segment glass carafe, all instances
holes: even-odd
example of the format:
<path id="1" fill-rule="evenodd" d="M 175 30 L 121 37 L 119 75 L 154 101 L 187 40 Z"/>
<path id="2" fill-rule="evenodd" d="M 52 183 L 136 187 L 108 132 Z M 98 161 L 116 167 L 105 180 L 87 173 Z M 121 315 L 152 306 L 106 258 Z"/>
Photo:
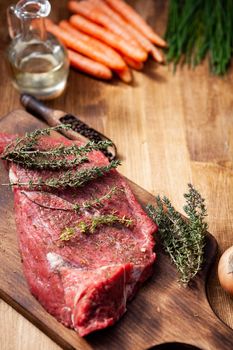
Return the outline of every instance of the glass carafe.
<path id="1" fill-rule="evenodd" d="M 14 6 L 10 6 L 7 11 L 9 35 L 13 39 L 8 49 L 8 59 L 10 63 L 13 79 L 13 84 L 19 91 L 31 94 L 41 99 L 50 99 L 59 96 L 63 91 L 66 85 L 69 67 L 68 58 L 66 50 L 60 42 L 51 34 L 46 31 L 44 19 L 49 15 L 51 8 L 50 4 L 48 0 L 21 0 Z"/>

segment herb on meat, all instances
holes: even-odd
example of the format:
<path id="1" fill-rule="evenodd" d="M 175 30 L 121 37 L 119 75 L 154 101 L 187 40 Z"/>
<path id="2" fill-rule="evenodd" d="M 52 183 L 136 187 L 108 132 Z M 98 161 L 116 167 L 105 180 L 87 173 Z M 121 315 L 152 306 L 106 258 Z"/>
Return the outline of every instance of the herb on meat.
<path id="1" fill-rule="evenodd" d="M 45 204 L 31 199 L 27 194 L 27 192 L 21 191 L 21 193 L 25 195 L 29 200 L 37 205 L 46 209 L 54 210 L 67 211 L 73 211 L 77 212 L 95 208 L 103 207 L 106 200 L 111 199 L 114 195 L 115 194 L 120 191 L 125 191 L 120 187 L 114 186 L 105 194 L 100 197 L 97 197 L 91 200 L 88 200 L 83 202 L 79 204 L 75 203 L 71 208 L 61 207 L 57 207 Z"/>
<path id="2" fill-rule="evenodd" d="M 64 241 L 68 241 L 75 235 L 76 231 L 76 229 L 71 227 L 66 227 L 62 232 L 60 236 L 60 240 Z"/>
<path id="3" fill-rule="evenodd" d="M 46 150 L 39 150 L 35 148 L 37 145 L 40 137 L 44 135 L 49 135 L 52 130 L 58 131 L 62 129 L 68 129 L 71 127 L 67 125 L 61 125 L 56 127 L 39 130 L 26 134 L 25 137 L 19 138 L 10 143 L 6 148 L 1 157 L 2 159 L 19 164 L 28 168 L 56 170 L 57 169 L 65 169 L 74 167 L 88 161 L 88 158 L 84 155 L 94 150 L 105 150 L 111 145 L 111 141 L 100 141 L 96 143 L 92 141 L 88 142 L 86 145 L 80 146 L 76 145 L 66 146 L 61 145 L 57 147 Z"/>
<path id="4" fill-rule="evenodd" d="M 133 221 L 125 216 L 121 217 L 113 213 L 113 214 L 104 215 L 94 216 L 90 222 L 81 221 L 78 225 L 78 227 L 82 233 L 94 233 L 97 228 L 103 225 L 111 226 L 112 225 L 117 223 L 123 225 L 127 227 L 131 226 Z"/>
<path id="5" fill-rule="evenodd" d="M 26 133 L 25 136 L 21 137 L 22 138 L 17 138 L 8 144 L 5 149 L 1 157 L 2 159 L 6 159 L 4 157 L 8 154 L 9 154 L 12 149 L 15 150 L 20 149 L 25 150 L 29 150 L 34 148 L 38 143 L 39 137 L 47 135 L 48 136 L 50 135 L 51 131 L 59 131 L 64 129 L 68 130 L 72 127 L 69 124 L 65 125 L 61 125 L 47 128 L 43 129 L 37 129 L 34 131 L 30 133 Z"/>
<path id="6" fill-rule="evenodd" d="M 30 188 L 30 189 L 46 187 L 51 188 L 61 188 L 61 189 L 69 187 L 71 188 L 83 186 L 84 184 L 88 182 L 104 175 L 121 164 L 119 160 L 115 160 L 104 166 L 95 166 L 77 171 L 67 171 L 63 173 L 57 177 L 50 177 L 46 179 L 40 178 L 35 180 L 31 179 L 27 182 L 15 182 L 7 184 L 3 184 L 1 185 L 18 186 L 25 186 Z"/>
<path id="7" fill-rule="evenodd" d="M 23 166 L 27 168 L 32 168 L 40 170 L 45 170 L 45 169 L 49 170 L 66 169 L 75 167 L 89 161 L 86 156 L 82 157 L 76 157 L 71 160 L 69 160 L 63 157 L 63 159 L 59 156 L 53 156 L 51 152 L 34 151 L 28 152 L 20 152 L 20 154 L 16 152 L 12 153 L 9 155 L 3 158 L 4 160 L 11 161 L 15 163 Z"/>
<path id="8" fill-rule="evenodd" d="M 104 225 L 109 226 L 113 226 L 111 225 L 118 224 L 123 225 L 128 228 L 129 227 L 133 224 L 133 220 L 125 216 L 121 217 L 117 215 L 114 213 L 110 214 L 96 216 L 93 216 L 90 220 L 86 221 L 81 221 L 74 226 L 76 227 L 66 227 L 62 232 L 60 236 L 60 240 L 65 241 L 67 241 L 74 237 L 76 233 L 76 230 L 84 234 L 88 234 L 88 233 L 92 234 L 100 227 Z"/>
<path id="9" fill-rule="evenodd" d="M 157 207 L 150 205 L 147 206 L 147 210 L 150 217 L 155 221 L 158 226 L 162 242 L 166 252 L 169 254 L 172 261 L 178 270 L 181 284 L 187 285 L 201 269 L 203 262 L 205 240 L 207 229 L 207 223 L 203 220 L 207 215 L 207 213 L 204 200 L 194 187 L 190 184 L 188 184 L 189 190 L 184 196 L 186 203 L 184 210 L 187 215 L 189 220 L 185 219 L 180 213 L 175 210 L 168 198 L 164 197 L 162 200 L 159 195 L 156 197 Z"/>
<path id="10" fill-rule="evenodd" d="M 118 191 L 122 191 L 124 190 L 115 186 L 114 186 L 105 194 L 103 196 L 92 199 L 94 200 L 89 200 L 84 202 L 80 204 L 74 204 L 73 208 L 75 211 L 79 211 L 81 209 L 88 209 L 92 208 L 99 207 L 103 206 L 104 202 L 109 199 L 111 199 L 113 195 L 117 193 Z"/>

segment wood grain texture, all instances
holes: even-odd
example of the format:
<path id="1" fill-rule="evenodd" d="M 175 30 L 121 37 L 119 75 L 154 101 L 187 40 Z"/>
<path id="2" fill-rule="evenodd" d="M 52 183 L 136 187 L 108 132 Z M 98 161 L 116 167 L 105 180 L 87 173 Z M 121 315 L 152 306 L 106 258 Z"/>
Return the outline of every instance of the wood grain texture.
<path id="1" fill-rule="evenodd" d="M 53 108 L 61 109 L 79 115 L 87 123 L 101 131 L 115 141 L 123 159 L 122 173 L 129 178 L 153 194 L 165 194 L 173 201 L 178 210 L 182 211 L 183 197 L 187 182 L 192 182 L 207 199 L 209 231 L 218 239 L 220 253 L 233 243 L 233 207 L 232 203 L 233 193 L 232 159 L 233 149 L 233 97 L 232 93 L 233 71 L 223 78 L 214 77 L 209 74 L 207 62 L 193 71 L 187 68 L 179 69 L 174 76 L 171 68 L 157 65 L 151 61 L 146 64 L 143 72 L 134 73 L 135 78 L 133 86 L 127 86 L 115 80 L 109 84 L 97 81 L 71 70 L 68 87 L 64 95 L 49 104 Z M 14 338 L 15 350 L 35 350 L 42 349 L 41 344 L 48 350 L 58 348 L 39 331 L 22 318 L 1 303 L 0 311 L 5 327 L 0 329 L 0 337 L 6 340 L 3 350 L 11 349 Z M 19 95 L 12 87 L 8 72 L 5 67 L 4 54 L 8 41 L 6 26 L 5 8 L 9 5 L 9 0 L 0 0 L 0 52 L 0 70 L 1 74 L 0 87 L 0 114 L 4 115 L 13 109 L 19 107 Z M 229 325 L 233 328 L 233 303 L 231 298 L 222 291 L 217 280 L 215 269 L 207 287 L 211 304 L 217 314 Z M 159 33 L 164 33 L 166 17 L 166 0 L 132 0 L 130 1 Z M 53 19 L 61 19 L 68 15 L 65 6 L 66 0 L 57 1 L 53 0 Z M 35 343 L 31 335 L 32 329 L 40 341 Z"/>
<path id="2" fill-rule="evenodd" d="M 58 350 L 59 346 L 56 344 L 48 337 L 44 334 L 38 331 L 38 328 L 37 328 L 25 318 L 18 313 L 6 303 L 2 300 L 0 300 L 1 317 L 0 318 L 1 340 L 1 349 L 13 350 L 20 349 L 32 349 L 35 347 L 39 350 L 49 349 L 50 350 Z M 9 328 L 9 324 L 11 325 L 12 329 L 11 328 L 12 336 L 9 342 L 8 336 Z M 25 332 L 26 330 L 29 337 L 22 336 Z"/>
<path id="3" fill-rule="evenodd" d="M 217 248 L 217 243 L 213 237 L 209 236 L 206 246 L 205 261 L 205 267 L 189 288 L 183 288 L 177 282 L 177 277 L 175 267 L 171 265 L 169 258 L 163 253 L 158 236 L 156 249 L 157 261 L 154 267 L 154 274 L 150 279 L 141 289 L 133 301 L 128 304 L 128 311 L 116 325 L 105 330 L 90 335 L 84 339 L 79 337 L 75 332 L 64 327 L 45 311 L 30 293 L 22 272 L 22 266 L 18 250 L 13 208 L 13 197 L 10 188 L 0 187 L 0 219 L 1 223 L 0 234 L 1 249 L 0 278 L 1 282 L 0 293 L 1 297 L 20 312 L 65 349 L 120 349 L 146 349 L 153 346 L 169 342 L 187 342 L 192 345 L 208 350 L 221 348 L 223 350 L 233 348 L 233 331 L 222 323 L 211 310 L 206 297 L 206 288 L 205 284 L 209 270 L 215 259 Z M 0 122 L 0 129 L 6 133 L 23 134 L 45 125 L 23 110 L 16 110 L 3 118 Z M 143 206 L 149 203 L 154 203 L 154 197 L 150 194 L 133 183 L 130 183 L 134 193 Z M 0 168 L 2 182 L 7 183 L 8 174 L 1 163 Z M 198 341 L 196 337 L 197 331 L 199 334 Z"/>

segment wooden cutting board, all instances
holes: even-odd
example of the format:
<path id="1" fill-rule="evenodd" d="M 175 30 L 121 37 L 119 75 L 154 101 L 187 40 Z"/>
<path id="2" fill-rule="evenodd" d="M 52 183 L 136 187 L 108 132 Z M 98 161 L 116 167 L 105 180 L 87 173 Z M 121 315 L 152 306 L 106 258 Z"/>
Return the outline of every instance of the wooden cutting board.
<path id="1" fill-rule="evenodd" d="M 128 311 L 115 326 L 88 336 L 82 339 L 73 331 L 68 329 L 56 321 L 53 317 L 48 314 L 30 293 L 22 272 L 22 266 L 18 250 L 13 208 L 13 197 L 10 188 L 0 186 L 0 270 L 0 296 L 65 349 L 107 349 L 138 350 L 151 348 L 156 349 L 190 349 L 190 347 L 174 343 L 189 344 L 204 350 L 228 350 L 233 349 L 233 331 L 215 316 L 208 302 L 206 294 L 206 283 L 210 268 L 216 258 L 217 244 L 213 236 L 209 235 L 206 247 L 204 270 L 195 279 L 190 287 L 186 288 L 180 286 L 177 282 L 177 276 L 175 268 L 171 264 L 169 258 L 163 254 L 158 237 L 156 247 L 157 259 L 154 269 L 154 273 L 150 280 L 144 284 L 132 302 L 128 303 Z M 44 127 L 46 125 L 22 110 L 17 110 L 4 117 L 0 122 L 0 128 L 1 132 L 22 134 L 40 127 Z M 153 196 L 130 181 L 131 187 L 142 205 L 154 202 Z M 8 181 L 8 173 L 0 163 L 1 184 Z"/>

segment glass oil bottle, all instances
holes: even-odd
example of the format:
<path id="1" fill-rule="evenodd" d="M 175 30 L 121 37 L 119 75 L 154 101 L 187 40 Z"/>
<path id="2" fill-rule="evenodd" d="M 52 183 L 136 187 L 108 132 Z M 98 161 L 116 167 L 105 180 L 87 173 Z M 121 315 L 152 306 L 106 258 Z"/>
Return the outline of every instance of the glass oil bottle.
<path id="1" fill-rule="evenodd" d="M 67 82 L 69 67 L 68 58 L 66 50 L 60 42 L 51 34 L 46 31 L 44 19 L 49 15 L 51 8 L 50 4 L 48 0 L 21 0 L 14 6 L 10 6 L 7 13 L 9 34 L 12 39 L 12 41 L 8 49 L 8 59 L 10 64 L 14 86 L 21 92 L 25 92 L 35 96 L 40 99 L 51 99 L 59 96 L 64 90 Z"/>

